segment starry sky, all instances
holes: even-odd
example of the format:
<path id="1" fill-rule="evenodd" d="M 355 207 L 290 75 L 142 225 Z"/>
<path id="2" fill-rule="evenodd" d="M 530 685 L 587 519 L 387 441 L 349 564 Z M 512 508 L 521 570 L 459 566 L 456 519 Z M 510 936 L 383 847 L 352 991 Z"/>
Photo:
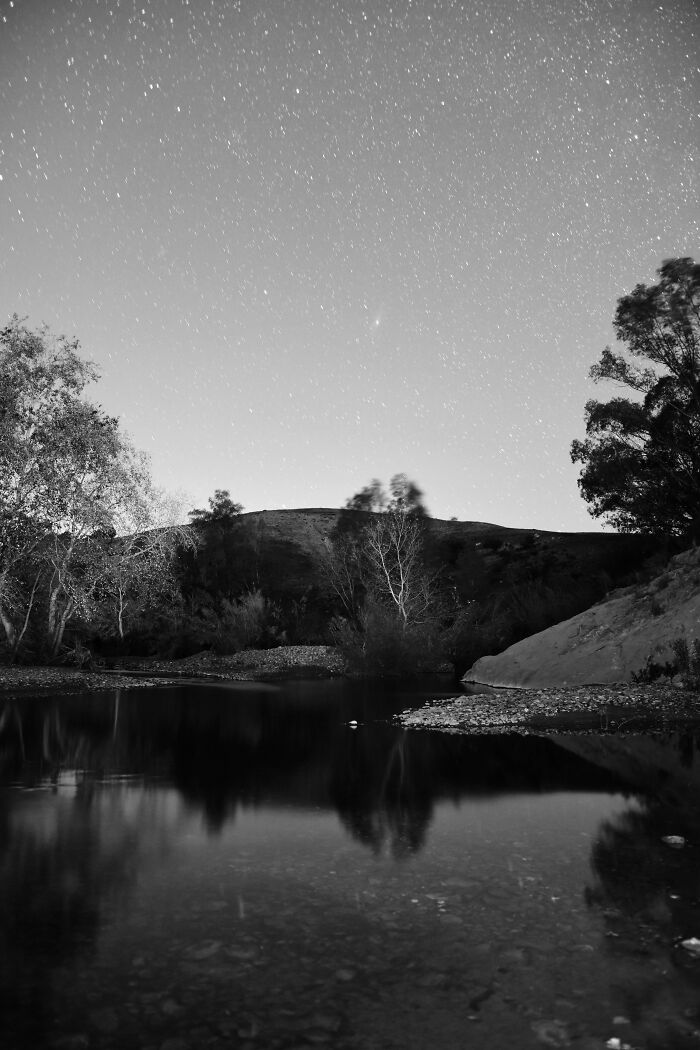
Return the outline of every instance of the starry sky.
<path id="1" fill-rule="evenodd" d="M 247 510 L 340 505 L 372 478 L 404 472 L 421 486 L 432 515 L 554 530 L 597 530 L 577 489 L 568 446 L 583 433 L 584 402 L 618 392 L 591 383 L 587 371 L 612 340 L 615 302 L 671 256 L 700 257 L 699 161 L 700 151 L 700 5 L 692 0 L 113 0 L 0 0 L 0 321 L 17 312 L 33 328 L 45 321 L 54 332 L 77 337 L 103 376 L 91 393 L 151 457 L 153 477 L 165 489 L 184 491 L 187 507 L 204 506 L 215 488 L 226 488 Z"/>

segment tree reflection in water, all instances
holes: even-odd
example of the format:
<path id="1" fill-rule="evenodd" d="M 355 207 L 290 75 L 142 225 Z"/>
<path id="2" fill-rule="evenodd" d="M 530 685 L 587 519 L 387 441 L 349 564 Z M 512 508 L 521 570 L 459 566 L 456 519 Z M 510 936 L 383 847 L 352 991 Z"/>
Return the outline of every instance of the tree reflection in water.
<path id="1" fill-rule="evenodd" d="M 696 1009 L 700 963 L 679 946 L 682 939 L 700 935 L 700 886 L 698 879 L 700 844 L 700 782 L 697 759 L 698 739 L 691 730 L 669 738 L 639 740 L 635 768 L 630 767 L 630 744 L 622 740 L 617 743 L 619 766 L 629 769 L 643 795 L 615 820 L 603 823 L 590 855 L 596 881 L 584 890 L 587 906 L 601 911 L 607 930 L 609 952 L 621 958 L 643 960 L 643 972 L 629 973 L 624 981 L 628 1014 L 633 1020 L 645 1018 L 650 1048 L 697 1046 L 700 1035 L 700 1010 Z M 682 836 L 686 843 L 678 849 L 663 840 L 669 835 Z M 616 738 L 607 739 L 608 763 L 615 760 Z M 646 756 L 645 762 L 639 762 L 639 753 Z"/>
<path id="2" fill-rule="evenodd" d="M 109 927 L 109 909 L 119 899 L 121 915 L 129 912 L 124 898 L 131 893 L 136 871 L 153 855 L 156 869 L 163 869 L 162 852 L 179 832 L 177 822 L 202 813 L 212 838 L 234 830 L 238 808 L 266 808 L 284 815 L 293 808 L 310 814 L 336 812 L 343 828 L 364 848 L 400 860 L 414 856 L 425 847 L 436 806 L 442 800 L 552 791 L 617 791 L 623 782 L 617 772 L 563 750 L 550 740 L 533 737 L 468 737 L 406 731 L 391 722 L 374 721 L 406 706 L 401 697 L 359 692 L 353 683 L 337 683 L 327 688 L 316 682 L 308 689 L 242 691 L 193 687 L 4 702 L 0 707 L 0 974 L 5 1001 L 1 1004 L 4 1022 L 24 1031 L 27 1043 L 39 1046 L 52 1012 L 49 988 L 69 979 L 71 959 L 93 952 L 101 923 Z M 125 789 L 120 781 L 125 774 L 138 774 L 138 783 Z M 355 731 L 347 725 L 351 719 L 361 722 Z"/>
<path id="3" fill-rule="evenodd" d="M 362 728 L 348 738 L 347 746 L 332 768 L 331 796 L 343 824 L 353 836 L 378 855 L 387 844 L 394 859 L 401 859 L 421 850 L 433 812 L 433 792 L 420 775 L 420 769 L 413 769 L 415 754 L 409 745 L 406 730 L 397 730 L 387 742 L 387 734 L 367 731 Z"/>
<path id="4" fill-rule="evenodd" d="M 119 811 L 111 804 L 109 830 L 105 828 L 104 814 L 94 805 L 98 797 L 93 773 L 75 774 L 71 792 L 62 794 L 61 780 L 66 771 L 97 760 L 99 750 L 88 734 L 66 733 L 57 701 L 48 705 L 32 702 L 6 702 L 0 714 L 0 768 L 5 782 L 21 776 L 25 786 L 47 781 L 52 786 L 45 803 L 33 792 L 12 802 L 8 792 L 0 789 L 0 1015 L 6 1032 L 12 1032 L 27 1045 L 41 1045 L 52 1026 L 51 972 L 74 957 L 93 951 L 101 922 L 101 911 L 112 900 L 128 891 L 136 868 L 132 861 L 138 842 L 125 820 L 119 820 Z M 32 800 L 23 806 L 21 798 Z"/>

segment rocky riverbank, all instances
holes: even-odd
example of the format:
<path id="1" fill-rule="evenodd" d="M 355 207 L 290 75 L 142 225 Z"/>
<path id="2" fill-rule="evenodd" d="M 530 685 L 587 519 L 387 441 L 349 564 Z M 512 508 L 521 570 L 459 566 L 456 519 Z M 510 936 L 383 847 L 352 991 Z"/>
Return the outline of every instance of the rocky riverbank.
<path id="1" fill-rule="evenodd" d="M 406 728 L 425 728 L 456 733 L 498 733 L 506 731 L 608 730 L 633 731 L 652 726 L 683 722 L 700 722 L 700 695 L 670 686 L 638 686 L 624 683 L 619 685 L 588 686 L 571 689 L 558 688 L 538 689 L 501 689 L 433 701 L 418 709 L 407 710 L 396 718 Z"/>
<path id="2" fill-rule="evenodd" d="M 206 651 L 179 660 L 129 659 L 120 661 L 115 669 L 132 672 L 166 674 L 178 677 L 201 677 L 222 680 L 261 680 L 295 677 L 331 677 L 345 674 L 347 669 L 344 659 L 335 647 L 320 645 L 283 646 L 269 649 L 252 649 L 225 656 Z"/>
<path id="3" fill-rule="evenodd" d="M 47 692 L 73 693 L 106 689 L 160 686 L 168 684 L 164 679 L 145 676 L 134 677 L 105 670 L 93 671 L 64 667 L 30 666 L 14 665 L 12 666 L 0 666 L 0 696 L 9 697 L 43 694 Z"/>
<path id="4" fill-rule="evenodd" d="M 263 650 L 246 650 L 230 656 L 219 656 L 210 652 L 204 652 L 179 660 L 164 660 L 149 658 L 133 658 L 116 661 L 111 665 L 92 670 L 63 667 L 27 666 L 0 666 L 0 695 L 27 695 L 49 691 L 78 692 L 106 689 L 162 686 L 184 679 L 200 678 L 205 680 L 232 681 L 270 680 L 286 678 L 334 677 L 346 673 L 345 661 L 336 648 L 329 646 L 286 646 Z"/>

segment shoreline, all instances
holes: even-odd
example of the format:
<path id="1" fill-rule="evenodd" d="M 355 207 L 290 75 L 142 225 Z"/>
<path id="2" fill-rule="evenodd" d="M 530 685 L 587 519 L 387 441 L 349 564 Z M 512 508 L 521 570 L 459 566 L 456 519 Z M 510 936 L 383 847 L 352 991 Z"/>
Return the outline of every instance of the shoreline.
<path id="1" fill-rule="evenodd" d="M 15 698 L 44 695 L 50 692 L 71 693 L 130 688 L 166 687 L 189 681 L 272 681 L 284 678 L 330 678 L 347 674 L 344 660 L 334 648 L 329 646 L 283 646 L 265 650 L 245 650 L 230 656 L 220 656 L 207 652 L 177 660 L 150 658 L 126 658 L 113 661 L 111 666 L 86 669 L 59 666 L 13 665 L 0 666 L 0 698 Z"/>
<path id="2" fill-rule="evenodd" d="M 407 729 L 419 729 L 461 734 L 552 732 L 637 732 L 700 723 L 700 693 L 683 690 L 671 685 L 638 685 L 624 682 L 615 684 L 540 688 L 500 688 L 469 683 L 469 691 L 446 699 L 430 700 L 419 708 L 408 709 L 395 716 L 395 722 Z M 200 682 L 270 682 L 287 679 L 347 677 L 348 671 L 341 654 L 332 646 L 282 646 L 265 650 L 245 650 L 227 657 L 205 652 L 177 660 L 150 658 L 123 658 L 110 666 L 87 670 L 60 666 L 0 665 L 0 699 L 18 699 L 55 693 L 70 694 L 120 689 L 148 689 Z"/>
<path id="3" fill-rule="evenodd" d="M 418 709 L 408 709 L 396 716 L 396 721 L 405 728 L 468 734 L 514 732 L 632 732 L 687 723 L 700 723 L 700 694 L 668 685 L 642 685 L 619 683 L 614 685 L 527 689 L 484 687 L 488 692 L 477 692 L 429 702 Z"/>

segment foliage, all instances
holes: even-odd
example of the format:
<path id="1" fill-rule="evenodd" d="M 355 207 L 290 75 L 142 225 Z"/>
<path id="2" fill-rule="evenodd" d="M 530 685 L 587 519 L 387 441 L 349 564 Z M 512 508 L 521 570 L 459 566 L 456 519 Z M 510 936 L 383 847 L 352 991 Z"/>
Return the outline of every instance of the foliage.
<path id="1" fill-rule="evenodd" d="M 36 636 L 35 655 L 41 650 L 50 660 L 59 656 L 67 624 L 75 618 L 89 624 L 97 619 L 101 598 L 109 592 L 117 533 L 136 521 L 143 523 L 145 510 L 153 496 L 146 458 L 134 449 L 120 431 L 118 421 L 82 397 L 85 386 L 98 377 L 94 365 L 79 358 L 77 341 L 53 337 L 45 327 L 32 333 L 16 315 L 0 333 L 0 616 L 9 653 L 14 656 L 31 632 Z M 136 559 L 142 562 L 141 551 L 126 555 L 127 545 L 121 544 L 118 560 L 123 566 Z"/>
<path id="2" fill-rule="evenodd" d="M 331 639 L 340 649 L 352 669 L 363 674 L 404 676 L 435 669 L 444 659 L 443 644 L 437 624 L 429 623 L 403 625 L 388 607 L 369 598 L 363 607 L 357 624 L 339 616 L 331 623 Z"/>
<path id="3" fill-rule="evenodd" d="M 144 483 L 137 497 L 121 508 L 117 516 L 118 534 L 106 546 L 99 587 L 103 627 L 108 635 L 115 631 L 123 642 L 127 630 L 134 628 L 145 614 L 152 613 L 164 602 L 178 602 L 180 593 L 176 569 L 176 554 L 197 551 L 200 541 L 193 529 L 181 524 L 182 511 L 180 502 Z"/>
<path id="4" fill-rule="evenodd" d="M 670 644 L 675 657 L 676 673 L 683 675 L 685 687 L 696 691 L 700 690 L 700 639 L 696 637 L 690 647 L 685 637 L 679 636 Z"/>
<path id="5" fill-rule="evenodd" d="M 672 678 L 679 675 L 683 680 L 683 688 L 695 692 L 700 691 L 700 639 L 696 637 L 690 646 L 684 635 L 680 635 L 671 641 L 670 646 L 674 659 L 663 664 L 658 663 L 650 653 L 643 667 L 638 671 L 632 674 L 632 681 L 638 684 L 649 684 L 661 678 Z"/>
<path id="6" fill-rule="evenodd" d="M 442 606 L 437 594 L 435 574 L 428 571 L 425 558 L 426 514 L 420 489 L 403 474 L 396 474 L 390 481 L 391 498 L 387 498 L 381 483 L 376 480 L 347 501 L 343 523 L 343 513 L 324 560 L 323 573 L 341 605 L 343 615 L 333 622 L 331 633 L 353 667 L 366 673 L 411 673 L 441 661 L 441 650 L 438 643 Z"/>
<path id="7" fill-rule="evenodd" d="M 382 482 L 375 478 L 366 486 L 356 493 L 346 501 L 345 509 L 370 513 L 379 513 L 386 509 L 388 498 Z"/>
<path id="8" fill-rule="evenodd" d="M 371 514 L 380 514 L 389 511 L 396 511 L 422 518 L 427 517 L 427 510 L 424 502 L 422 490 L 403 473 L 397 473 L 390 478 L 388 495 L 381 481 L 376 478 L 347 500 L 345 506 L 340 512 L 335 532 L 337 536 L 345 533 L 356 534 L 361 531 L 367 523 Z"/>
<path id="9" fill-rule="evenodd" d="M 335 538 L 326 542 L 326 548 L 321 561 L 321 571 L 341 605 L 342 615 L 355 625 L 359 626 L 359 617 L 362 607 L 366 590 L 364 575 L 364 562 L 362 557 L 361 534 L 351 531 L 345 530 L 336 533 Z"/>
<path id="10" fill-rule="evenodd" d="M 220 655 L 229 655 L 250 647 L 266 647 L 278 640 L 278 635 L 276 623 L 279 611 L 275 604 L 267 600 L 260 591 L 256 590 L 243 595 L 235 600 L 223 600 L 216 611 L 205 609 L 200 616 L 200 647 L 210 648 Z"/>
<path id="11" fill-rule="evenodd" d="M 641 365 L 606 347 L 590 374 L 595 381 L 611 380 L 632 391 L 633 398 L 617 397 L 607 402 L 589 401 L 586 407 L 586 441 L 573 441 L 571 452 L 573 461 L 583 464 L 578 486 L 593 515 L 620 529 L 700 538 L 700 266 L 687 257 L 665 261 L 658 271 L 659 281 L 655 286 L 637 285 L 631 294 L 619 298 L 614 324 L 618 339 Z"/>
<path id="12" fill-rule="evenodd" d="M 231 501 L 229 490 L 216 489 L 213 497 L 208 498 L 209 509 L 192 509 L 188 515 L 194 525 L 210 525 L 214 524 L 226 526 L 232 524 L 243 510 L 242 504 Z"/>

